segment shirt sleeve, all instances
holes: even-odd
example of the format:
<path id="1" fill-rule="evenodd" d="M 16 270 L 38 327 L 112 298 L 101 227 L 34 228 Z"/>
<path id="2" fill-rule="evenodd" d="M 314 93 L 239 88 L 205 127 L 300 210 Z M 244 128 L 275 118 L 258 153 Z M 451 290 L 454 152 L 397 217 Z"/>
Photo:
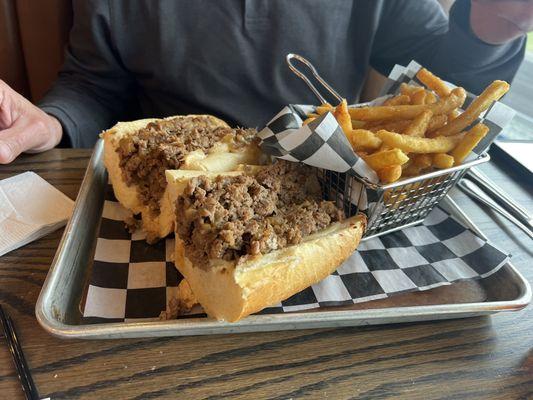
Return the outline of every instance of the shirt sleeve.
<path id="1" fill-rule="evenodd" d="M 75 0 L 73 4 L 74 19 L 64 64 L 53 86 L 37 106 L 57 118 L 62 125 L 64 134 L 61 145 L 69 145 L 75 147 L 93 147 L 101 131 L 109 127 L 118 119 L 123 117 L 132 104 L 133 94 L 133 80 L 122 64 L 115 48 L 111 30 L 109 2 L 88 0 Z"/>
<path id="2" fill-rule="evenodd" d="M 436 0 L 413 1 L 409 0 L 387 1 L 384 4 L 371 55 L 370 64 L 382 74 L 387 75 L 395 64 L 407 65 L 413 59 L 444 79 L 464 87 L 471 92 L 478 94 L 492 81 L 498 78 L 511 82 L 524 57 L 525 45 L 525 36 L 501 45 L 490 45 L 480 40 L 470 29 L 470 0 L 457 0 L 451 9 L 449 20 Z"/>

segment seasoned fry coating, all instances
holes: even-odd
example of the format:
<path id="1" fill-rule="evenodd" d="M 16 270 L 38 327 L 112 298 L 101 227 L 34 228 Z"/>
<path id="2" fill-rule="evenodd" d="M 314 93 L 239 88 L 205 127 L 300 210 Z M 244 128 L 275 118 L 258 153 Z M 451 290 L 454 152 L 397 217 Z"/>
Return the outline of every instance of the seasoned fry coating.
<path id="1" fill-rule="evenodd" d="M 452 167 L 454 164 L 454 159 L 452 155 L 441 153 L 436 153 L 438 154 L 434 154 L 432 160 L 432 164 L 435 168 L 444 169 Z"/>
<path id="2" fill-rule="evenodd" d="M 449 96 L 451 90 L 440 78 L 436 76 L 425 68 L 421 68 L 417 74 L 417 78 L 429 89 L 433 90 L 440 98 Z"/>
<path id="3" fill-rule="evenodd" d="M 349 135 L 347 135 L 348 139 L 354 150 L 358 151 L 361 150 L 373 150 L 377 149 L 381 146 L 382 142 L 373 132 L 368 130 L 362 129 L 353 129 Z"/>
<path id="4" fill-rule="evenodd" d="M 373 169 L 377 171 L 383 168 L 388 167 L 394 165 L 401 165 L 406 163 L 409 159 L 406 154 L 397 148 L 396 148 L 391 150 L 380 151 L 364 157 L 363 158 L 368 165 Z"/>
<path id="5" fill-rule="evenodd" d="M 464 135 L 462 134 L 447 137 L 425 138 L 416 137 L 403 135 L 392 132 L 381 130 L 375 134 L 386 144 L 394 148 L 400 149 L 407 153 L 445 153 L 451 151 L 460 142 Z"/>
<path id="6" fill-rule="evenodd" d="M 483 91 L 481 95 L 476 98 L 463 113 L 458 116 L 446 125 L 439 129 L 433 134 L 436 136 L 450 136 L 460 132 L 471 124 L 484 111 L 488 109 L 493 102 L 499 99 L 508 91 L 510 87 L 508 83 L 503 81 L 494 81 Z"/>
<path id="7" fill-rule="evenodd" d="M 382 183 L 391 183 L 396 181 L 400 178 L 402 173 L 402 169 L 401 165 L 393 165 L 378 170 L 377 173 L 379 178 Z"/>
<path id="8" fill-rule="evenodd" d="M 424 137 L 426 131 L 433 116 L 432 110 L 426 110 L 416 117 L 412 122 L 403 132 L 403 134 L 411 136 Z"/>
<path id="9" fill-rule="evenodd" d="M 334 115 L 345 134 L 348 135 L 352 132 L 352 128 L 351 118 L 348 112 L 347 102 L 344 98 L 341 103 L 335 108 Z"/>
<path id="10" fill-rule="evenodd" d="M 411 99 L 408 95 L 400 95 L 389 98 L 386 101 L 382 104 L 386 106 L 399 105 L 405 105 L 410 103 Z"/>
<path id="11" fill-rule="evenodd" d="M 427 110 L 431 110 L 434 115 L 442 114 L 446 114 L 463 104 L 466 98 L 466 91 L 462 88 L 455 88 L 448 97 L 440 100 L 434 104 L 412 105 L 388 106 L 367 107 L 353 108 L 349 109 L 349 113 L 353 119 L 368 121 L 399 119 L 413 119 L 421 113 Z"/>
<path id="12" fill-rule="evenodd" d="M 468 155 L 475 147 L 486 135 L 490 129 L 485 125 L 481 123 L 475 125 L 472 129 L 468 131 L 464 137 L 458 144 L 450 153 L 454 160 L 454 164 L 457 165 L 461 164 Z"/>

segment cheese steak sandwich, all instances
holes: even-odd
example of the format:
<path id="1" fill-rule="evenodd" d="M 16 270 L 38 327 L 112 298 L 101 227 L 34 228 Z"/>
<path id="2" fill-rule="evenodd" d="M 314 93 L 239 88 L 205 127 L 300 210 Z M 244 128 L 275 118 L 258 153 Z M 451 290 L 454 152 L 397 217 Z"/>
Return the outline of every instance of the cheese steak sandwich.
<path id="1" fill-rule="evenodd" d="M 101 134 L 104 140 L 104 160 L 116 197 L 121 204 L 135 214 L 141 214 L 143 228 L 147 233 L 147 240 L 151 242 L 168 235 L 173 230 L 174 218 L 166 192 L 165 170 L 178 169 L 222 172 L 234 170 L 241 163 L 259 164 L 266 161 L 266 157 L 260 153 L 255 129 L 232 129 L 223 121 L 207 114 L 171 117 L 163 119 L 148 119 L 119 123 Z"/>
<path id="2" fill-rule="evenodd" d="M 345 219 L 342 211 L 332 202 L 323 200 L 319 183 L 312 168 L 299 164 L 279 160 L 274 164 L 262 167 L 245 167 L 241 170 L 228 173 L 205 173 L 194 171 L 167 171 L 167 180 L 175 196 L 176 266 L 188 282 L 195 296 L 208 314 L 217 319 L 232 322 L 283 300 L 328 276 L 356 249 L 366 224 L 364 215 Z"/>

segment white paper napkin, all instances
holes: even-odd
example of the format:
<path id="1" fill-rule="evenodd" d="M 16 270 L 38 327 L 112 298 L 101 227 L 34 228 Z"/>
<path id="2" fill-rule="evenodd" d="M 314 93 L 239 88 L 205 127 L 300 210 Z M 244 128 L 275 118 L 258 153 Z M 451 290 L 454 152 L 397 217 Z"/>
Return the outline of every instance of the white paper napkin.
<path id="1" fill-rule="evenodd" d="M 0 181 L 0 256 L 42 237 L 65 225 L 73 210 L 74 202 L 34 172 L 26 172 Z"/>

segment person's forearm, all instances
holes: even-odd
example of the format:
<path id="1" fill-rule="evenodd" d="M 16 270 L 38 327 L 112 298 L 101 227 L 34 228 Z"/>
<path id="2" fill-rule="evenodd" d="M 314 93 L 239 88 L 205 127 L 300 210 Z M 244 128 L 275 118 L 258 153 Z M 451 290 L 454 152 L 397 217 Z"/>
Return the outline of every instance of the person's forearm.
<path id="1" fill-rule="evenodd" d="M 54 117 L 62 129 L 63 134 L 60 144 L 61 147 L 92 147 L 96 141 L 100 132 L 113 124 L 116 118 L 114 111 L 114 107 L 101 102 L 84 84 L 72 76 L 67 77 L 61 77 L 57 80 L 52 88 L 43 99 L 37 105 L 48 114 Z"/>
<path id="2" fill-rule="evenodd" d="M 100 132 L 109 127 L 119 118 L 123 118 L 133 96 L 133 81 L 116 56 L 109 32 L 112 28 L 109 6 L 106 1 L 92 0 L 73 0 L 74 19 L 66 54 L 65 63 L 54 85 L 38 105 L 41 109 L 59 120 L 62 126 L 63 134 L 61 145 L 70 145 L 74 147 L 92 147 L 97 140 Z"/>

